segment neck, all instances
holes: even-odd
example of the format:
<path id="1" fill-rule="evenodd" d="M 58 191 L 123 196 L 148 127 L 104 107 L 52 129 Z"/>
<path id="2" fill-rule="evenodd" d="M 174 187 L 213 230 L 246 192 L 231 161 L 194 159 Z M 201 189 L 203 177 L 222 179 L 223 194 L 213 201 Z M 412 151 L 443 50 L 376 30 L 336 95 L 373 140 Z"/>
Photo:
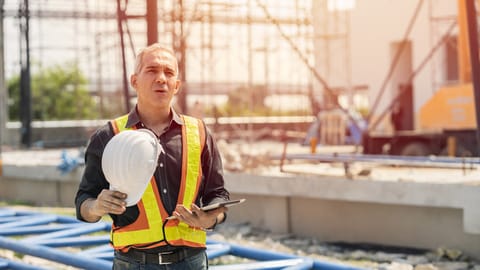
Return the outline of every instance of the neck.
<path id="1" fill-rule="evenodd" d="M 138 113 L 143 124 L 154 131 L 155 133 L 160 134 L 165 127 L 169 124 L 171 116 L 170 115 L 170 107 L 162 108 L 154 108 L 150 106 L 141 106 L 141 104 L 137 104 Z"/>

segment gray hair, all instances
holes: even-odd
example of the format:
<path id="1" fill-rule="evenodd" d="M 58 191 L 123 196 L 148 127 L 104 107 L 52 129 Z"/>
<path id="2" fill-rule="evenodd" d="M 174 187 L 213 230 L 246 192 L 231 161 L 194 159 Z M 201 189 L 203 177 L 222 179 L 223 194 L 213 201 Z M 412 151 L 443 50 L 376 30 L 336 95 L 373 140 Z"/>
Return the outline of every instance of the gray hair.
<path id="1" fill-rule="evenodd" d="M 134 70 L 135 74 L 139 73 L 142 67 L 143 61 L 143 57 L 146 52 L 149 52 L 158 50 L 166 52 L 172 55 L 176 61 L 176 66 L 175 66 L 177 74 L 178 74 L 178 62 L 176 58 L 175 52 L 171 49 L 170 48 L 158 43 L 155 43 L 143 48 L 138 51 L 135 61 L 135 65 Z"/>

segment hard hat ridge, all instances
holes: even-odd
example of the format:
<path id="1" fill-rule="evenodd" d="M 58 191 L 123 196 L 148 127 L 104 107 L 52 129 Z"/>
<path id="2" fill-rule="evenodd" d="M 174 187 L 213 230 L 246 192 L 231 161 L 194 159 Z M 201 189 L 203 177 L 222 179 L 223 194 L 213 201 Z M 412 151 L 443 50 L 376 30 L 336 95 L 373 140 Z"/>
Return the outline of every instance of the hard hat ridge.
<path id="1" fill-rule="evenodd" d="M 120 132 L 111 139 L 106 146 L 102 158 L 102 168 L 106 178 L 110 185 L 110 189 L 120 191 L 127 194 L 127 206 L 135 205 L 141 198 L 156 168 L 159 155 L 163 150 L 155 134 L 147 129 L 140 129 L 136 130 L 128 130 Z"/>

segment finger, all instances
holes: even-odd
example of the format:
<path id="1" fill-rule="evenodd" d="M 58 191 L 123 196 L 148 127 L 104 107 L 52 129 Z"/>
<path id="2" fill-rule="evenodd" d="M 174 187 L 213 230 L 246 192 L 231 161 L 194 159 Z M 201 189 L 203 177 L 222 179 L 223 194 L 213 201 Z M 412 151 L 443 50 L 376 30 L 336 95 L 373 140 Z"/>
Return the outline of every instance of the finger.
<path id="1" fill-rule="evenodd" d="M 192 214 L 192 212 L 183 205 L 177 205 L 175 211 L 177 211 L 180 215 L 184 216 L 184 217 Z"/>
<path id="2" fill-rule="evenodd" d="M 195 204 L 191 204 L 191 209 L 192 213 L 200 217 L 204 215 L 206 213 L 199 208 L 201 207 L 199 207 Z"/>
<path id="3" fill-rule="evenodd" d="M 111 214 L 120 215 L 124 213 L 126 210 L 126 208 L 117 207 L 113 207 L 115 208 L 111 208 L 113 209 L 108 212 Z"/>
<path id="4" fill-rule="evenodd" d="M 223 206 L 223 207 L 218 208 L 214 213 L 216 213 L 216 215 L 220 214 L 221 213 L 227 212 L 228 211 L 228 207 Z"/>
<path id="5" fill-rule="evenodd" d="M 166 220 L 171 220 L 178 219 L 178 217 L 172 214 L 172 215 L 166 218 Z"/>
<path id="6" fill-rule="evenodd" d="M 180 213 L 182 217 L 183 221 L 184 222 L 192 226 L 196 226 L 197 221 L 198 217 L 191 212 L 189 211 L 187 211 L 183 213 Z"/>
<path id="7" fill-rule="evenodd" d="M 181 211 L 182 205 L 177 205 L 173 213 L 171 214 L 174 216 L 180 221 L 184 221 L 183 217 L 181 213 L 182 209 Z"/>
<path id="8" fill-rule="evenodd" d="M 107 212 L 111 214 L 119 215 L 123 214 L 126 210 L 126 208 L 113 207 L 115 208 L 110 208 L 112 209 Z"/>
<path id="9" fill-rule="evenodd" d="M 109 200 L 109 204 L 110 203 L 116 206 L 121 207 L 126 207 L 126 201 L 118 199 L 112 198 L 113 199 Z"/>
<path id="10" fill-rule="evenodd" d="M 183 222 L 184 221 L 183 217 L 179 212 L 175 211 L 172 213 L 172 217 L 175 217 L 175 219 L 179 219 L 178 220 Z"/>
<path id="11" fill-rule="evenodd" d="M 214 209 L 203 213 L 209 214 L 208 215 L 209 217 L 214 216 L 216 217 L 217 216 L 221 213 L 225 212 L 229 209 L 228 208 L 223 206 L 224 207 L 220 207 L 216 209 Z"/>
<path id="12" fill-rule="evenodd" d="M 113 191 L 112 196 L 121 200 L 123 200 L 127 198 L 127 194 L 119 191 Z"/>
<path id="13" fill-rule="evenodd" d="M 126 200 L 126 194 L 121 192 L 115 191 L 107 191 L 102 198 L 102 199 L 108 202 L 116 205 L 120 207 L 125 207 L 126 205 L 125 198 Z"/>
<path id="14" fill-rule="evenodd" d="M 198 226 L 199 221 L 199 217 L 191 211 L 182 205 L 177 205 L 176 209 L 175 213 L 176 212 L 179 219 L 183 222 L 191 226 L 195 226 L 194 227 Z"/>
<path id="15" fill-rule="evenodd" d="M 104 200 L 100 202 L 102 207 L 106 213 L 118 214 L 122 214 L 125 210 L 126 212 L 126 205 L 122 202 L 118 203 L 106 200 Z"/>

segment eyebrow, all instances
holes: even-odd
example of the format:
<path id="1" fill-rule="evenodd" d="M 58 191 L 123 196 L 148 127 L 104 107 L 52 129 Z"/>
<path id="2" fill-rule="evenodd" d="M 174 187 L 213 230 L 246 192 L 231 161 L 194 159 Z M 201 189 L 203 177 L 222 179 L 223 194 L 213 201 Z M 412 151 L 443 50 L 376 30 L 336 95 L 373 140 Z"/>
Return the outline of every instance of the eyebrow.
<path id="1" fill-rule="evenodd" d="M 145 66 L 145 69 L 159 69 L 163 68 L 163 69 L 171 71 L 175 71 L 175 68 L 170 65 L 162 64 L 152 64 L 154 65 L 149 65 Z"/>

